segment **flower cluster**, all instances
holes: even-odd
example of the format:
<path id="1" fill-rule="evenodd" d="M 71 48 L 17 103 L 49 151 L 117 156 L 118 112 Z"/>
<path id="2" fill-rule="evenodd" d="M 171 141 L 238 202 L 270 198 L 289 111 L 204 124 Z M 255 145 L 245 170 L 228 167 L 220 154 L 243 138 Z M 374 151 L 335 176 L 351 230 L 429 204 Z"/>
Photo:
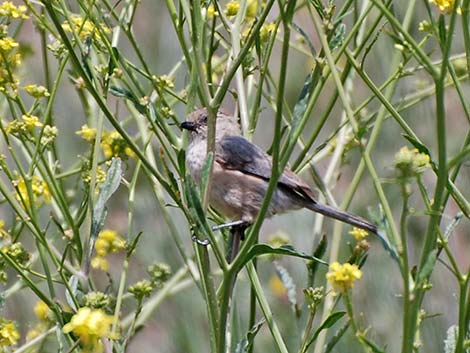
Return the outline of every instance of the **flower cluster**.
<path id="1" fill-rule="evenodd" d="M 351 234 L 358 242 L 363 240 L 368 236 L 368 232 L 366 230 L 359 228 L 355 227 L 349 232 L 350 236 Z"/>
<path id="2" fill-rule="evenodd" d="M 106 158 L 119 157 L 123 159 L 127 159 L 128 157 L 135 158 L 135 154 L 126 141 L 117 131 L 104 131 L 101 138 L 100 144 L 102 148 L 104 154 Z M 97 132 L 95 128 L 90 128 L 86 124 L 82 126 L 81 130 L 77 131 L 76 134 L 82 137 L 86 141 L 90 143 L 94 143 L 96 136 Z"/>
<path id="3" fill-rule="evenodd" d="M 57 127 L 49 125 L 46 125 L 43 130 L 43 134 L 42 134 L 40 142 L 42 146 L 46 146 L 53 142 L 57 136 L 58 132 L 58 131 Z"/>
<path id="4" fill-rule="evenodd" d="M 0 16 L 5 17 L 11 19 L 28 19 L 29 17 L 30 16 L 26 15 L 27 7 L 23 5 L 17 6 L 12 3 L 14 2 L 8 1 L 4 1 L 0 6 Z"/>
<path id="5" fill-rule="evenodd" d="M 21 242 L 14 242 L 3 246 L 0 251 L 8 256 L 17 264 L 22 266 L 26 264 L 29 260 L 31 256 L 30 255 L 26 250 Z"/>
<path id="6" fill-rule="evenodd" d="M 21 63 L 21 54 L 18 52 L 19 44 L 14 38 L 6 36 L 3 32 L 4 37 L 0 37 L 0 92 L 5 92 L 11 90 L 14 96 L 17 91 L 19 82 L 14 73 Z"/>
<path id="7" fill-rule="evenodd" d="M 226 16 L 231 17 L 236 16 L 240 8 L 240 2 L 237 0 L 232 0 L 226 4 L 225 11 Z M 247 7 L 245 15 L 248 20 L 252 20 L 256 17 L 258 6 L 258 1 L 256 0 L 249 0 L 247 4 Z"/>
<path id="8" fill-rule="evenodd" d="M 93 268 L 99 269 L 103 271 L 107 270 L 109 266 L 106 256 L 112 252 L 116 252 L 124 250 L 126 246 L 125 240 L 116 232 L 112 230 L 106 229 L 100 232 L 95 243 L 95 248 L 96 256 L 92 260 L 91 264 Z"/>
<path id="9" fill-rule="evenodd" d="M 104 48 L 104 44 L 103 40 L 106 34 L 111 33 L 111 30 L 103 23 L 98 23 L 97 25 L 88 19 L 84 20 L 81 16 L 77 15 L 71 15 L 69 21 L 63 22 L 62 27 L 64 31 L 72 33 L 77 33 L 78 37 L 83 41 L 89 39 L 90 39 L 100 48 Z"/>
<path id="10" fill-rule="evenodd" d="M 83 307 L 78 310 L 76 314 L 72 316 L 70 322 L 63 326 L 63 333 L 71 333 L 71 332 L 80 338 L 84 348 L 83 352 L 88 352 L 99 353 L 103 352 L 103 345 L 100 340 L 103 338 L 114 338 L 111 329 L 113 321 L 113 317 L 106 314 L 102 309 L 91 309 L 87 307 Z"/>
<path id="11" fill-rule="evenodd" d="M 39 128 L 43 126 L 38 117 L 33 115 L 23 115 L 21 120 L 15 119 L 7 124 L 5 130 L 7 134 L 19 136 L 17 135 L 31 135 L 34 131 L 35 128 Z"/>
<path id="12" fill-rule="evenodd" d="M 110 306 L 111 302 L 111 297 L 108 295 L 104 293 L 97 291 L 93 291 L 95 292 L 90 292 L 86 294 L 83 298 L 84 306 L 89 307 L 95 309 L 102 309 L 104 310 Z"/>
<path id="13" fill-rule="evenodd" d="M 147 269 L 147 271 L 151 279 L 152 285 L 157 288 L 161 288 L 166 281 L 170 278 L 171 274 L 171 269 L 169 265 L 165 263 L 157 263 L 150 265 Z"/>
<path id="14" fill-rule="evenodd" d="M 34 98 L 38 99 L 48 97 L 50 96 L 50 94 L 46 87 L 39 85 L 34 84 L 30 84 L 23 87 L 23 88 L 28 94 Z"/>
<path id="15" fill-rule="evenodd" d="M 141 301 L 146 297 L 150 296 L 150 295 L 154 289 L 154 285 L 153 287 L 151 280 L 144 279 L 132 285 L 128 288 L 128 292 L 132 294 L 137 300 Z"/>
<path id="16" fill-rule="evenodd" d="M 325 288 L 321 287 L 316 288 L 311 287 L 303 289 L 303 291 L 307 304 L 308 307 L 311 312 L 315 312 L 317 305 L 323 300 L 324 296 L 324 289 Z"/>
<path id="17" fill-rule="evenodd" d="M 429 2 L 435 4 L 439 9 L 442 13 L 447 14 L 451 13 L 453 10 L 455 2 L 455 0 L 429 0 Z M 457 12 L 460 13 L 460 9 L 457 9 Z"/>
<path id="18" fill-rule="evenodd" d="M 2 238 L 8 235 L 8 234 L 7 230 L 4 229 L 5 225 L 5 221 L 1 219 L 0 220 L 0 238 Z"/>
<path id="19" fill-rule="evenodd" d="M 2 241 L 2 247 L 0 248 L 0 252 L 7 256 L 12 260 L 19 266 L 25 266 L 30 259 L 31 255 L 27 252 L 22 243 L 12 238 L 8 231 L 4 229 L 5 223 L 4 221 L 0 219 L 0 238 Z M 0 259 L 0 283 L 7 283 L 8 277 L 6 271 L 8 265 L 3 256 Z"/>
<path id="20" fill-rule="evenodd" d="M 27 332 L 27 340 L 31 340 L 35 338 L 48 329 L 54 324 L 54 318 L 53 313 L 46 303 L 42 301 L 38 301 L 35 305 L 33 310 L 38 320 L 37 324 Z"/>
<path id="21" fill-rule="evenodd" d="M 275 23 L 266 23 L 261 26 L 259 34 L 260 40 L 260 42 L 263 43 L 267 42 L 270 37 L 274 32 L 275 34 L 276 27 Z"/>
<path id="22" fill-rule="evenodd" d="M 34 204 L 38 207 L 42 205 L 43 201 L 48 204 L 51 202 L 51 195 L 47 183 L 43 181 L 40 177 L 35 175 L 28 182 L 30 186 L 32 194 Z M 17 189 L 16 197 L 26 208 L 30 208 L 31 206 L 30 200 L 29 196 L 27 183 L 24 178 L 21 177 L 14 182 Z"/>
<path id="23" fill-rule="evenodd" d="M 395 156 L 395 167 L 400 170 L 403 176 L 406 177 L 417 176 L 430 167 L 430 158 L 427 154 L 418 152 L 418 149 L 414 149 L 410 150 L 406 147 L 401 148 L 399 152 Z"/>
<path id="24" fill-rule="evenodd" d="M 128 290 L 137 300 L 142 301 L 146 297 L 150 295 L 154 289 L 158 289 L 162 287 L 165 282 L 170 278 L 171 274 L 171 269 L 168 264 L 162 263 L 156 263 L 147 267 L 147 271 L 150 277 L 150 280 L 146 279 L 140 281 L 129 287 Z"/>
<path id="25" fill-rule="evenodd" d="M 27 7 L 23 5 L 17 7 L 12 1 L 5 1 L 0 6 L 0 16 L 2 20 L 0 27 L 0 92 L 7 92 L 14 96 L 17 94 L 18 84 L 19 82 L 15 75 L 15 71 L 21 63 L 22 58 L 19 51 L 20 45 L 16 40 L 8 35 L 8 26 L 12 20 L 23 20 L 29 18 L 27 14 Z"/>
<path id="26" fill-rule="evenodd" d="M 76 130 L 76 134 L 80 136 L 86 141 L 90 143 L 93 143 L 96 138 L 96 135 L 97 133 L 95 128 L 91 128 L 86 124 L 81 127 L 81 130 L 77 131 Z"/>
<path id="27" fill-rule="evenodd" d="M 104 183 L 106 180 L 106 172 L 107 171 L 103 170 L 99 165 L 96 170 L 95 182 L 97 187 Z M 85 184 L 90 184 L 92 176 L 91 169 L 84 169 L 81 175 L 82 179 Z"/>
<path id="28" fill-rule="evenodd" d="M 101 145 L 104 154 L 106 158 L 119 157 L 126 158 L 128 157 L 135 158 L 135 154 L 128 144 L 126 140 L 116 131 L 110 132 L 104 132 L 101 141 Z"/>
<path id="29" fill-rule="evenodd" d="M 172 78 L 167 75 L 163 75 L 159 76 L 154 75 L 153 77 L 152 75 L 152 80 L 157 87 L 161 89 L 165 89 L 174 88 L 174 83 Z"/>
<path id="30" fill-rule="evenodd" d="M 16 344 L 20 337 L 20 335 L 15 324 L 12 321 L 2 317 L 1 319 L 0 317 L 0 351 L 4 352 L 3 351 L 3 347 L 6 347 L 11 346 Z"/>
<path id="31" fill-rule="evenodd" d="M 353 287 L 355 281 L 361 278 L 362 274 L 360 270 L 357 265 L 353 264 L 346 263 L 342 265 L 337 262 L 333 262 L 330 266 L 330 271 L 326 274 L 326 278 L 337 292 L 344 293 Z"/>

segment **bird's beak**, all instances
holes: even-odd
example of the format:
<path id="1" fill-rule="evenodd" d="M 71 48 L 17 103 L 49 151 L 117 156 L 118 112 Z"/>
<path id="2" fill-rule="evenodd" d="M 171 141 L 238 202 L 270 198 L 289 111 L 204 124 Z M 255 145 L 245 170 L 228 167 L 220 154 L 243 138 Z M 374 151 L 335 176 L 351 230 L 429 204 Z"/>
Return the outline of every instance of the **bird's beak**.
<path id="1" fill-rule="evenodd" d="M 187 121 L 185 121 L 180 124 L 180 128 L 183 129 L 191 131 L 196 131 L 197 127 L 197 124 L 193 122 Z"/>

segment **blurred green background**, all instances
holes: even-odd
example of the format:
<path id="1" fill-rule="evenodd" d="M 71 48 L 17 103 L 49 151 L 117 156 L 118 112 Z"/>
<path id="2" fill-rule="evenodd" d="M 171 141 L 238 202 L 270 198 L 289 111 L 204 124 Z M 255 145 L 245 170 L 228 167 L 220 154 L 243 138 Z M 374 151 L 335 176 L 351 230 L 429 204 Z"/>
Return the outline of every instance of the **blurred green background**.
<path id="1" fill-rule="evenodd" d="M 370 327 L 369 336 L 389 352 L 399 352 L 401 347 L 402 285 L 399 269 L 377 240 L 370 238 L 371 246 L 361 279 L 353 290 L 354 308 L 362 327 Z M 128 352 L 206 352 L 210 350 L 205 304 L 198 290 L 190 281 L 176 293 L 166 299 L 131 342 Z M 169 263 L 175 273 L 183 264 L 153 195 L 148 179 L 142 177 L 136 191 L 135 232 L 143 231 L 143 236 L 130 264 L 129 285 L 145 276 L 146 267 L 155 261 Z M 182 54 L 164 2 L 143 0 L 138 5 L 133 32 L 147 62 L 155 75 L 166 75 L 181 58 Z M 442 263 L 438 263 L 431 278 L 433 288 L 426 294 L 424 306 L 428 318 L 423 322 L 421 332 L 422 352 L 442 352 L 447 329 L 457 321 L 456 282 L 445 265 L 446 259 L 442 256 Z M 74 165 L 81 154 L 87 151 L 87 144 L 74 132 L 87 122 L 72 80 L 63 80 L 60 87 L 60 98 L 54 107 L 54 114 L 59 133 L 58 140 L 60 156 L 64 169 Z M 259 272 L 276 320 L 290 349 L 295 351 L 306 320 L 306 310 L 300 318 L 296 317 L 278 281 L 273 263 L 266 258 L 259 261 Z M 397 220 L 401 210 L 401 199 L 398 185 L 387 181 L 396 176 L 393 167 L 394 154 L 408 142 L 402 137 L 402 131 L 392 119 L 387 119 L 372 157 Z M 316 215 L 308 211 L 301 210 L 267 220 L 263 225 L 260 241 L 265 242 L 270 236 L 281 233 L 287 235 L 298 250 L 310 253 L 320 239 L 312 230 Z M 386 22 L 382 20 L 383 26 L 364 61 L 365 70 L 378 86 L 389 76 L 390 57 L 398 50 Z M 403 117 L 425 143 L 435 152 L 435 103 L 432 96 L 401 113 Z M 446 97 L 446 107 L 450 153 L 456 152 L 468 131 L 468 126 L 453 88 L 449 88 Z M 307 56 L 292 50 L 289 61 L 286 99 L 291 109 L 296 102 L 304 81 L 315 63 Z M 39 51 L 39 35 L 29 20 L 21 30 L 20 41 L 32 47 L 20 75 L 24 82 L 43 82 Z M 23 334 L 32 326 L 33 307 L 36 300 L 28 290 L 6 299 L 4 313 L 18 322 Z M 106 227 L 127 236 L 128 192 L 122 186 L 110 201 Z M 237 282 L 233 305 L 235 321 L 231 324 L 243 335 L 246 330 L 249 299 L 249 283 L 243 271 Z M 469 267 L 470 225 L 469 219 L 462 219 L 449 241 L 461 269 Z M 418 197 L 411 196 L 411 203 L 416 212 L 409 225 L 411 240 L 410 261 L 413 265 L 417 260 L 417 251 L 422 243 L 427 219 Z M 360 160 L 359 149 L 353 148 L 346 155 L 347 162 L 335 176 L 335 181 L 331 189 L 336 202 L 340 203 Z M 369 211 L 376 212 L 379 202 L 366 172 L 350 209 L 353 213 L 367 217 Z M 398 103 L 406 97 L 433 84 L 427 76 L 419 72 L 400 80 L 393 101 Z M 273 112 L 267 102 L 263 100 L 263 109 L 254 137 L 255 142 L 267 149 L 272 144 Z M 303 305 L 302 289 L 306 286 L 307 273 L 304 260 L 284 258 L 280 261 L 288 270 L 297 286 L 297 300 Z M 104 291 L 110 284 L 116 288 L 124 255 L 111 255 L 109 275 L 95 270 L 93 275 Z M 179 209 L 167 206 L 188 252 L 192 254 L 191 233 Z M 328 120 L 313 148 L 321 147 L 338 128 L 342 107 L 339 101 L 334 109 L 337 118 Z M 424 36 L 417 26 L 427 16 L 423 4 L 418 1 L 409 32 L 418 40 Z M 319 46 L 318 39 L 306 13 L 300 10 L 295 16 L 295 23 L 306 32 L 314 44 Z M 255 351 L 275 351 L 272 339 L 265 324 L 256 340 Z M 351 105 L 357 107 L 370 93 L 360 79 L 355 78 Z M 470 199 L 470 167 L 467 161 L 455 185 Z M 323 110 L 334 86 L 329 82 L 311 116 L 311 127 Z M 334 352 L 354 352 L 360 350 L 357 341 L 349 335 L 335 347 Z M 353 238 L 347 234 L 349 227 L 344 227 L 340 259 L 347 259 Z M 451 200 L 444 212 L 442 230 L 459 211 Z M 186 70 L 180 70 L 175 78 L 175 91 L 182 90 L 189 79 Z M 123 119 L 127 113 L 122 101 L 110 99 L 109 107 Z M 120 51 L 131 61 L 137 62 L 131 47 L 124 38 L 119 45 Z M 454 55 L 463 53 L 462 35 L 457 31 L 453 48 Z M 408 1 L 395 1 L 393 7 L 399 19 L 408 5 Z M 6 205 L 0 205 L 0 218 L 11 222 L 13 215 Z M 130 177 L 136 161 L 130 159 L 124 165 L 126 179 Z M 174 110 L 180 122 L 185 119 L 186 106 L 178 105 Z M 70 193 L 83 193 L 81 184 L 69 180 Z M 228 94 L 223 106 L 229 111 L 234 111 L 234 97 Z M 424 176 L 425 183 L 432 189 L 436 178 L 429 170 Z M 375 99 L 364 111 L 364 116 L 377 110 L 380 106 Z M 315 165 L 322 176 L 325 171 L 329 157 Z M 279 54 L 275 54 L 270 68 L 276 73 L 279 66 Z M 437 44 L 431 40 L 424 49 L 432 56 Z M 332 222 L 326 220 L 322 234 L 331 235 Z M 133 300 L 126 300 L 124 307 L 129 313 L 134 307 Z M 344 18 L 347 32 L 351 27 L 352 13 Z M 316 285 L 323 285 L 325 269 L 316 278 Z M 314 187 L 310 174 L 306 171 L 301 177 Z M 462 85 L 468 97 L 468 80 Z M 2 114 L 8 115 L 8 107 L 3 106 Z M 275 9 L 267 19 L 275 20 Z M 279 53 L 281 47 L 278 42 L 274 50 Z M 299 35 L 299 45 L 305 46 Z M 159 148 L 155 139 L 155 152 Z"/>

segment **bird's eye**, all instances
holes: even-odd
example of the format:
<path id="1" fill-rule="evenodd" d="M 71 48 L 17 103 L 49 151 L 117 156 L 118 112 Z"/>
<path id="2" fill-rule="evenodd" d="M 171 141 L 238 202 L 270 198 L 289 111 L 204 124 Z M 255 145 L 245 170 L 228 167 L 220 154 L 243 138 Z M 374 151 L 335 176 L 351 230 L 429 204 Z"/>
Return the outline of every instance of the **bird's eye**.
<path id="1" fill-rule="evenodd" d="M 207 124 L 208 117 L 206 116 L 205 115 L 201 121 L 202 123 Z"/>

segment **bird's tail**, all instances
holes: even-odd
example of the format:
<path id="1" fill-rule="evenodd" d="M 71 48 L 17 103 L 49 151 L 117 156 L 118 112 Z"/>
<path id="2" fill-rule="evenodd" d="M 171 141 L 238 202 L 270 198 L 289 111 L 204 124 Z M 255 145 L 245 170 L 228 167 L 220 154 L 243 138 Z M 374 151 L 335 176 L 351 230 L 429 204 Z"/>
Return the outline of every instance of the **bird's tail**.
<path id="1" fill-rule="evenodd" d="M 366 220 L 362 218 L 326 205 L 321 204 L 312 202 L 305 206 L 313 211 L 321 214 L 335 219 L 351 225 L 368 231 L 373 233 L 377 235 L 378 231 L 377 226 Z"/>

